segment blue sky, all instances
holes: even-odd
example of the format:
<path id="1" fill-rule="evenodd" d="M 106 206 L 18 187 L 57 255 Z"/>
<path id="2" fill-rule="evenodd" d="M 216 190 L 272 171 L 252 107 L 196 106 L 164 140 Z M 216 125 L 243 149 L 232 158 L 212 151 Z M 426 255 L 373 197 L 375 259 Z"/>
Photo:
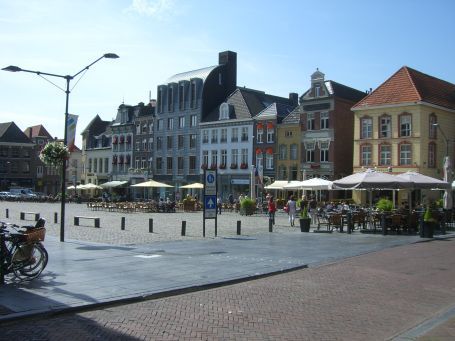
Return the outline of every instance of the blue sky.
<path id="1" fill-rule="evenodd" d="M 148 101 L 150 90 L 152 98 L 156 98 L 156 87 L 174 74 L 217 64 L 219 51 L 230 50 L 237 52 L 238 66 L 238 85 L 265 91 L 271 94 L 288 97 L 289 92 L 296 92 L 300 95 L 309 87 L 310 75 L 318 68 L 330 79 L 360 90 L 375 88 L 402 66 L 406 65 L 433 76 L 455 83 L 455 1 L 388 0 L 380 1 L 329 0 L 325 1 L 289 0 L 278 1 L 264 0 L 116 0 L 0 0 L 0 68 L 15 65 L 27 69 L 64 75 L 76 73 L 106 52 L 114 52 L 121 57 L 116 60 L 103 59 L 88 71 L 72 91 L 69 106 L 70 113 L 79 115 L 77 143 L 80 147 L 80 133 L 97 113 L 105 120 L 113 119 L 120 103 L 133 104 Z M 0 72 L 0 122 L 14 121 L 22 129 L 32 125 L 43 124 L 53 136 L 63 137 L 65 93 L 34 74 Z M 55 78 L 50 80 L 64 88 L 64 82 Z"/>

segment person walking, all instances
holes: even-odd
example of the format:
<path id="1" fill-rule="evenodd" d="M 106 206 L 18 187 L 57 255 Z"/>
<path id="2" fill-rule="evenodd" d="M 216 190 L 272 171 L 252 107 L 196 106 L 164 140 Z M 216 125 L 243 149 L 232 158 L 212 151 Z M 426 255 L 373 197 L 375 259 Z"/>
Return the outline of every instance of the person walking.
<path id="1" fill-rule="evenodd" d="M 311 223 L 314 225 L 315 224 L 317 224 L 317 202 L 314 195 L 309 204 L 309 211 L 311 219 Z"/>
<path id="2" fill-rule="evenodd" d="M 296 214 L 296 200 L 295 202 L 294 196 L 291 196 L 287 203 L 288 210 L 289 220 L 291 226 L 295 226 L 294 225 Z"/>
<path id="3" fill-rule="evenodd" d="M 269 220 L 272 220 L 272 224 L 275 225 L 275 218 L 276 206 L 274 200 L 273 201 L 273 196 L 269 196 L 268 203 L 268 208 Z"/>
<path id="4" fill-rule="evenodd" d="M 218 214 L 220 214 L 221 216 L 222 208 L 222 200 L 220 196 L 218 196 L 217 200 L 217 204 Z"/>

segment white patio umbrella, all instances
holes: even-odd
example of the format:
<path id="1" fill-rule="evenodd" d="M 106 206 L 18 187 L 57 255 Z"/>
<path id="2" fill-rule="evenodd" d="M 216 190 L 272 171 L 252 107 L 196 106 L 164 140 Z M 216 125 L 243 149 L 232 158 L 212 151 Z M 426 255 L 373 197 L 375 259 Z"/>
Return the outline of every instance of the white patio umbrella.
<path id="1" fill-rule="evenodd" d="M 307 180 L 301 181 L 300 189 L 322 190 L 328 190 L 332 188 L 332 186 L 333 182 L 322 178 L 312 178 Z"/>
<path id="2" fill-rule="evenodd" d="M 444 164 L 444 181 L 446 181 L 447 182 L 449 186 L 445 189 L 444 196 L 444 210 L 448 210 L 452 209 L 453 205 L 452 191 L 450 187 L 450 184 L 452 180 L 452 167 L 451 163 L 450 158 L 449 156 L 446 156 Z"/>
<path id="3" fill-rule="evenodd" d="M 90 183 L 86 184 L 77 186 L 77 189 L 87 190 L 94 189 L 102 189 L 102 187 L 94 184 L 93 183 Z"/>
<path id="4" fill-rule="evenodd" d="M 195 182 L 197 183 L 188 184 L 180 187 L 180 188 L 187 189 L 203 189 L 204 187 L 205 186 L 201 183 L 199 183 Z"/>
<path id="5" fill-rule="evenodd" d="M 73 185 L 69 186 L 66 188 L 69 190 L 74 190 L 77 188 Z"/>
<path id="6" fill-rule="evenodd" d="M 146 187 L 150 188 L 157 187 L 175 187 L 164 183 L 158 182 L 153 180 L 149 180 L 144 182 L 132 185 L 131 187 Z"/>
<path id="7" fill-rule="evenodd" d="M 105 188 L 110 188 L 122 186 L 128 183 L 128 181 L 121 181 L 115 180 L 113 181 L 107 182 L 99 185 L 102 187 Z"/>
<path id="8" fill-rule="evenodd" d="M 283 186 L 283 189 L 291 190 L 292 189 L 301 189 L 301 187 L 302 181 L 290 181 L 290 182 Z"/>
<path id="9" fill-rule="evenodd" d="M 286 185 L 290 182 L 286 180 L 278 180 L 276 181 L 275 181 L 271 184 L 267 186 L 264 187 L 264 189 L 272 189 L 276 190 L 280 189 L 280 190 L 284 188 L 282 187 Z"/>
<path id="10" fill-rule="evenodd" d="M 450 184 L 446 181 L 444 181 L 412 171 L 408 171 L 398 175 L 396 177 L 407 181 L 413 184 L 412 185 L 411 188 L 416 189 L 445 189 L 449 188 Z"/>
<path id="11" fill-rule="evenodd" d="M 386 173 L 380 172 L 370 169 L 365 170 L 367 171 L 352 174 L 341 179 L 333 181 L 333 189 L 397 189 L 408 188 L 412 187 L 412 183 L 407 180 L 401 179 L 396 176 Z"/>

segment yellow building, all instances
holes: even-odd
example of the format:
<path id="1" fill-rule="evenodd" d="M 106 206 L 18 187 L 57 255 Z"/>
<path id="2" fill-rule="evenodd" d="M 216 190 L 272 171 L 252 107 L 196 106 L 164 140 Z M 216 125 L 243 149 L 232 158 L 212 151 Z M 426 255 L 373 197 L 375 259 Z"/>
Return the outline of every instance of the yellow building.
<path id="1" fill-rule="evenodd" d="M 277 165 L 276 180 L 302 180 L 301 161 L 301 136 L 300 113 L 293 111 L 286 117 L 283 120 L 277 127 Z"/>
<path id="2" fill-rule="evenodd" d="M 441 179 L 443 175 L 443 164 L 446 154 L 454 160 L 455 149 L 453 141 L 455 136 L 455 85 L 404 66 L 352 108 L 355 114 L 354 125 L 354 135 L 353 168 L 355 173 L 367 168 L 372 168 L 397 174 L 412 170 L 433 177 Z M 440 194 L 436 191 L 426 193 L 426 195 L 436 197 Z M 404 196 L 400 194 L 398 203 L 405 201 Z"/>

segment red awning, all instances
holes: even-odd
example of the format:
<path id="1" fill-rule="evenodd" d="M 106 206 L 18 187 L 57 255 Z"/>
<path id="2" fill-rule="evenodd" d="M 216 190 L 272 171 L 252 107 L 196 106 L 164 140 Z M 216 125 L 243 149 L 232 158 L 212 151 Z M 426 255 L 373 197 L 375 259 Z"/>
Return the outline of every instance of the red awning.
<path id="1" fill-rule="evenodd" d="M 272 122 L 268 122 L 267 125 L 267 129 L 273 129 L 274 127 L 273 123 Z"/>
<path id="2" fill-rule="evenodd" d="M 262 154 L 262 150 L 259 148 L 256 149 L 256 154 L 259 155 L 257 154 Z"/>
<path id="3" fill-rule="evenodd" d="M 257 129 L 263 129 L 263 123 L 261 122 L 257 124 Z"/>
<path id="4" fill-rule="evenodd" d="M 267 148 L 266 153 L 270 155 L 273 155 L 273 149 L 271 148 Z"/>

